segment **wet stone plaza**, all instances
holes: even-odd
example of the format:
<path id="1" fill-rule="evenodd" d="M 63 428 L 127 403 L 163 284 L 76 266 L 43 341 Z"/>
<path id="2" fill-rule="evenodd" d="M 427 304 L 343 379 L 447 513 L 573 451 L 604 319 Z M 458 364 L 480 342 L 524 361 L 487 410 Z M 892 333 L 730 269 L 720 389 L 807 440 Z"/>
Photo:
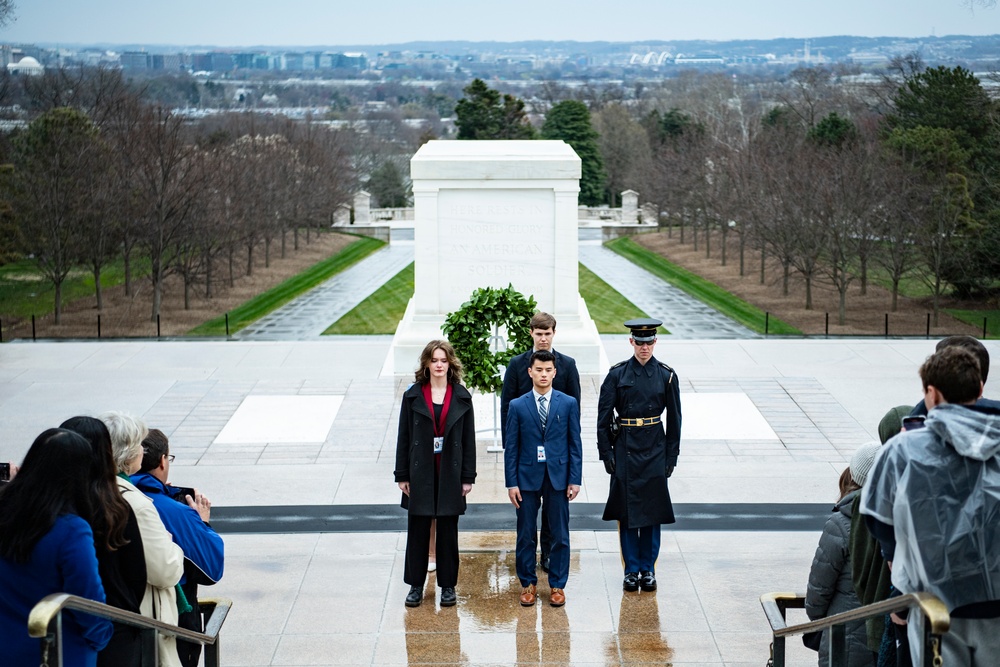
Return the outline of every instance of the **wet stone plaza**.
<path id="1" fill-rule="evenodd" d="M 409 380 L 382 374 L 392 339 L 375 336 L 288 341 L 11 343 L 0 346 L 0 460 L 19 461 L 37 433 L 73 415 L 125 409 L 171 438 L 171 481 L 203 490 L 213 502 L 212 523 L 226 539 L 226 576 L 202 595 L 231 598 L 235 604 L 221 635 L 223 665 L 611 665 L 656 664 L 758 667 L 766 662 L 771 634 L 757 598 L 767 591 L 803 591 L 820 530 L 837 494 L 837 478 L 857 446 L 876 437 L 877 423 L 888 407 L 920 398 L 917 369 L 935 340 L 709 340 L 661 337 L 655 356 L 676 368 L 681 381 L 684 422 L 680 462 L 669 484 L 678 522 L 665 528 L 656 570 L 660 588 L 652 593 L 623 593 L 616 526 L 599 520 L 609 481 L 598 458 L 594 434 L 600 375 L 583 375 L 584 480 L 580 497 L 571 504 L 571 564 L 565 608 L 549 607 L 546 577 L 540 573 L 538 605 L 521 608 L 513 558 L 515 519 L 504 488 L 502 458 L 490 451 L 494 409 L 492 397 L 475 396 L 479 467 L 468 514 L 459 522 L 461 557 L 457 607 L 440 608 L 434 574 L 429 574 L 421 607 L 404 608 L 405 515 L 392 474 L 400 397 Z M 602 336 L 601 341 L 612 363 L 630 355 L 627 336 Z M 814 665 L 817 654 L 789 641 L 791 665 Z"/>

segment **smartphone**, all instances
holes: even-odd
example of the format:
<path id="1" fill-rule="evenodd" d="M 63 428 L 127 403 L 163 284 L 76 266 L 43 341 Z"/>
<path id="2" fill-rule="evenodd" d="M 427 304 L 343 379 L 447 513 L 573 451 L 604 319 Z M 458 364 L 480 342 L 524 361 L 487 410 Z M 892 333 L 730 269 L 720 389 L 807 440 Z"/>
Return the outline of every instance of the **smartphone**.
<path id="1" fill-rule="evenodd" d="M 5 482 L 10 480 L 10 462 L 0 462 L 0 482 Z"/>
<path id="2" fill-rule="evenodd" d="M 179 487 L 170 485 L 174 493 L 173 498 L 174 499 L 186 505 L 187 503 L 185 496 L 190 496 L 194 501 L 195 497 L 195 489 L 191 487 Z"/>
<path id="3" fill-rule="evenodd" d="M 902 419 L 902 426 L 904 431 L 909 431 L 924 428 L 926 416 L 917 415 L 915 416 L 907 416 Z"/>

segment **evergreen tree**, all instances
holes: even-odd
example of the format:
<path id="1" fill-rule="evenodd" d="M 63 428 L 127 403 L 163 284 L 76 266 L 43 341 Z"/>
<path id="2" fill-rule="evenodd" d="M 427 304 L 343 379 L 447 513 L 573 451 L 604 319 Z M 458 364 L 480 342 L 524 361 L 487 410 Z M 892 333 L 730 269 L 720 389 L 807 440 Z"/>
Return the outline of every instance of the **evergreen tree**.
<path id="1" fill-rule="evenodd" d="M 602 204 L 606 177 L 602 159 L 597 141 L 598 135 L 591 125 L 590 114 L 585 104 L 574 100 L 567 100 L 554 105 L 547 115 L 542 130 L 542 139 L 564 140 L 573 148 L 582 161 L 579 202 L 584 205 L 594 206 Z"/>
<path id="2" fill-rule="evenodd" d="M 955 190 L 947 185 L 960 176 L 970 198 L 972 223 L 979 231 L 958 239 L 967 246 L 961 261 L 954 264 L 946 277 L 959 293 L 966 296 L 988 285 L 1000 275 L 1000 150 L 1000 107 L 994 102 L 973 73 L 961 67 L 950 68 L 942 66 L 908 75 L 893 97 L 895 109 L 885 120 L 891 144 L 898 144 L 903 136 L 948 136 L 954 147 L 946 154 L 961 157 L 951 159 L 946 171 L 935 164 L 924 164 L 922 168 L 934 187 L 950 192 Z"/>
<path id="3" fill-rule="evenodd" d="M 536 135 L 534 128 L 528 120 L 523 101 L 515 97 L 489 88 L 482 80 L 477 78 L 464 89 L 465 97 L 458 102 L 455 108 L 458 139 L 488 140 L 493 139 L 534 139 Z"/>
<path id="4" fill-rule="evenodd" d="M 409 205 L 409 195 L 402 171 L 392 160 L 387 160 L 373 171 L 365 187 L 375 200 L 375 206 L 381 208 L 401 208 Z"/>

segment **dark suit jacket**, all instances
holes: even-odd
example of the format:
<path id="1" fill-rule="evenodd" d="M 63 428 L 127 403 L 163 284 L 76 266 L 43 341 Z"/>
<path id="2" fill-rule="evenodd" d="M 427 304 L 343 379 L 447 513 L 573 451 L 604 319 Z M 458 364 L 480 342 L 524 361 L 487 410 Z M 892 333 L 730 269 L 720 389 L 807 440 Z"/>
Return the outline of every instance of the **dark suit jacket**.
<path id="1" fill-rule="evenodd" d="M 533 349 L 512 358 L 506 370 L 501 395 L 501 420 L 502 442 L 506 442 L 506 428 L 509 406 L 514 399 L 532 391 L 532 381 L 527 372 L 528 365 Z M 575 360 L 552 349 L 555 356 L 556 375 L 553 381 L 552 388 L 570 396 L 574 398 L 579 406 L 581 397 L 580 379 Z"/>
<path id="2" fill-rule="evenodd" d="M 505 466 L 505 484 L 508 488 L 516 486 L 525 491 L 536 491 L 541 490 L 546 470 L 553 490 L 565 490 L 569 484 L 578 485 L 582 484 L 582 449 L 579 408 L 577 400 L 557 390 L 550 390 L 549 395 L 550 401 L 546 426 L 543 432 L 533 393 L 529 392 L 511 402 L 507 427 L 508 438 L 505 444 L 504 460 Z M 542 466 L 537 460 L 537 447 L 544 444 L 547 462 Z"/>

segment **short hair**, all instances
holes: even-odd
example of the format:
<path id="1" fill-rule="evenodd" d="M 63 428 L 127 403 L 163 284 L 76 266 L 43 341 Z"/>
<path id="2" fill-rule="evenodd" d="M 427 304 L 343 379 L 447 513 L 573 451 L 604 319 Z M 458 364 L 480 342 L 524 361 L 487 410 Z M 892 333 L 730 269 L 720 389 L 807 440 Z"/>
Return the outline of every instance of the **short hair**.
<path id="1" fill-rule="evenodd" d="M 142 442 L 143 456 L 140 468 L 140 472 L 146 472 L 155 469 L 159 466 L 163 456 L 169 454 L 169 442 L 167 437 L 163 432 L 158 429 L 150 429 L 146 437 Z"/>
<path id="2" fill-rule="evenodd" d="M 987 380 L 990 366 L 990 357 L 988 351 L 982 343 L 975 337 L 968 335 L 953 335 L 945 338 L 938 342 L 936 346 L 936 351 L 940 351 L 948 347 L 959 347 L 967 350 L 973 353 L 979 362 L 981 374 L 981 380 L 985 384 Z"/>
<path id="3" fill-rule="evenodd" d="M 142 442 L 149 432 L 143 421 L 131 415 L 118 411 L 108 411 L 98 417 L 107 427 L 111 437 L 112 451 L 118 471 L 128 474 L 128 463 L 142 453 Z"/>
<path id="4" fill-rule="evenodd" d="M 450 383 L 460 383 L 463 375 L 463 367 L 451 344 L 445 340 L 432 340 L 425 347 L 421 353 L 418 367 L 415 372 L 415 382 L 419 384 L 427 384 L 430 380 L 429 366 L 435 351 L 439 349 L 444 351 L 449 365 L 447 378 Z"/>
<path id="5" fill-rule="evenodd" d="M 544 363 L 549 362 L 555 364 L 556 358 L 554 353 L 549 350 L 539 350 L 532 353 L 529 360 L 529 367 L 533 367 L 536 361 Z"/>
<path id="6" fill-rule="evenodd" d="M 981 371 L 978 360 L 974 354 L 964 347 L 948 346 L 929 356 L 920 368 L 919 372 L 925 392 L 928 386 L 933 386 L 940 392 L 947 403 L 958 404 L 965 404 L 973 402 L 981 395 L 982 388 Z"/>
<path id="7" fill-rule="evenodd" d="M 529 330 L 542 329 L 551 329 L 554 331 L 556 328 L 556 319 L 550 314 L 541 311 L 534 314 L 529 322 Z"/>

